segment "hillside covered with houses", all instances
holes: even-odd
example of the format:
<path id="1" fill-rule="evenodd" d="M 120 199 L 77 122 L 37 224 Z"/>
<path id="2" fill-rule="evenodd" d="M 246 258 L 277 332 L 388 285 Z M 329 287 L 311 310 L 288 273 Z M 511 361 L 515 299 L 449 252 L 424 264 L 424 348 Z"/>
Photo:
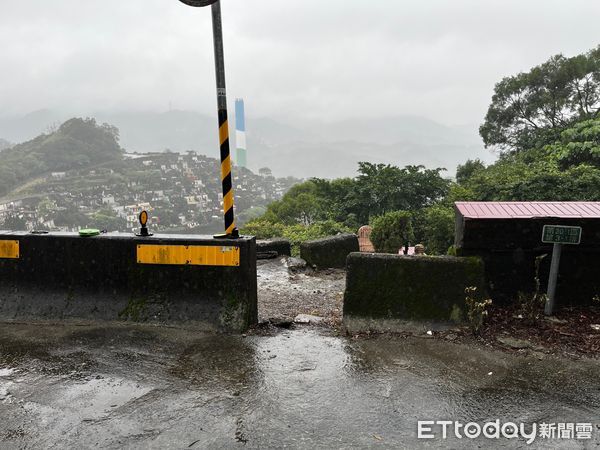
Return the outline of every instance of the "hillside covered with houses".
<path id="1" fill-rule="evenodd" d="M 3 151 L 4 163 L 0 175 L 0 184 L 3 195 L 0 199 L 0 224 L 2 228 L 17 230 L 38 230 L 75 231 L 81 228 L 92 227 L 112 231 L 131 232 L 139 227 L 137 216 L 141 210 L 149 210 L 153 230 L 165 232 L 218 232 L 222 226 L 222 195 L 219 177 L 220 163 L 217 159 L 190 151 L 185 154 L 167 152 L 161 153 L 126 153 L 118 144 L 118 130 L 108 125 L 99 125 L 92 119 L 72 119 L 51 133 Z M 282 197 L 285 192 L 299 180 L 292 178 L 276 179 L 268 168 L 263 168 L 256 174 L 247 169 L 234 167 L 234 185 L 237 217 L 240 224 L 263 213 L 267 204 Z"/>

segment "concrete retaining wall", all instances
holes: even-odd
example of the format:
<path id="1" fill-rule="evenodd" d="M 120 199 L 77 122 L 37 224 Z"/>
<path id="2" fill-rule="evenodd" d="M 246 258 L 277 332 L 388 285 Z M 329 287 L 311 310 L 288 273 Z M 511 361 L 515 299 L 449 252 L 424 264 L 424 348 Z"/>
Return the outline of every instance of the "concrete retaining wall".
<path id="1" fill-rule="evenodd" d="M 306 261 L 310 265 L 320 268 L 344 268 L 346 264 L 346 258 L 352 252 L 359 252 L 359 246 L 358 237 L 353 234 L 341 234 L 339 235 L 305 242 L 300 245 L 300 257 Z"/>
<path id="2" fill-rule="evenodd" d="M 269 240 L 261 240 L 257 241 L 257 254 L 264 254 L 272 252 L 276 252 L 278 256 L 291 256 L 291 244 L 289 240 L 285 239 L 273 239 Z"/>
<path id="3" fill-rule="evenodd" d="M 352 253 L 348 256 L 346 286 L 343 310 L 344 324 L 349 331 L 378 330 L 402 331 L 409 328 L 426 326 L 430 329 L 442 325 L 463 320 L 465 307 L 465 288 L 471 286 L 478 287 L 480 293 L 485 294 L 484 267 L 479 258 L 468 258 L 415 256 L 404 256 L 389 254 Z"/>
<path id="4" fill-rule="evenodd" d="M 254 238 L 246 237 L 235 240 L 215 239 L 206 236 L 164 235 L 142 238 L 120 234 L 108 234 L 85 238 L 73 233 L 52 233 L 44 235 L 0 232 L 0 242 L 18 241 L 19 258 L 9 258 L 6 250 L 0 256 L 0 319 L 48 319 L 77 318 L 163 322 L 190 322 L 202 329 L 229 331 L 240 331 L 257 322 L 256 246 Z M 152 245 L 150 252 L 161 263 L 140 263 L 140 245 Z M 237 265 L 223 266 L 223 254 L 240 252 Z M 203 257 L 212 265 L 197 265 Z M 187 254 L 194 264 L 186 263 Z"/>

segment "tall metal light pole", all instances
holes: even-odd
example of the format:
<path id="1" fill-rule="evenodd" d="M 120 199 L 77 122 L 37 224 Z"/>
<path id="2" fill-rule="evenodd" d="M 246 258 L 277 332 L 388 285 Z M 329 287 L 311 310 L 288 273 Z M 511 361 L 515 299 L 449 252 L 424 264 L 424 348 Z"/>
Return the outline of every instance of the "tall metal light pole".
<path id="1" fill-rule="evenodd" d="M 227 107 L 225 75 L 222 27 L 220 0 L 179 0 L 189 6 L 200 7 L 211 5 L 214 47 L 216 80 L 217 94 L 219 135 L 221 167 L 221 177 L 223 197 L 223 204 L 225 233 L 214 237 L 220 237 L 235 238 L 239 237 L 239 233 L 235 225 L 234 212 L 234 196 L 232 182 L 231 164 Z"/>

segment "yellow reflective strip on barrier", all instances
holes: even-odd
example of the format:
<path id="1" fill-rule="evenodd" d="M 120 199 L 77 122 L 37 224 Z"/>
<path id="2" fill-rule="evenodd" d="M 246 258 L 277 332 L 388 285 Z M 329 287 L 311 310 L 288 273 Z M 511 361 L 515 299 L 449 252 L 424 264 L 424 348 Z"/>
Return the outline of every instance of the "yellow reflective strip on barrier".
<path id="1" fill-rule="evenodd" d="M 220 145 L 223 145 L 224 141 L 228 139 L 229 135 L 228 125 L 228 121 L 226 121 L 220 126 L 219 131 L 219 139 Z"/>
<path id="2" fill-rule="evenodd" d="M 240 266 L 240 251 L 239 247 L 178 245 L 137 245 L 137 262 L 141 264 L 172 265 L 191 265 L 214 266 Z"/>
<path id="3" fill-rule="evenodd" d="M 19 259 L 20 255 L 19 241 L 15 240 L 0 240 L 0 259 Z"/>
<path id="4" fill-rule="evenodd" d="M 223 203 L 223 207 L 224 211 L 227 211 L 233 207 L 233 190 L 231 190 L 224 198 Z"/>

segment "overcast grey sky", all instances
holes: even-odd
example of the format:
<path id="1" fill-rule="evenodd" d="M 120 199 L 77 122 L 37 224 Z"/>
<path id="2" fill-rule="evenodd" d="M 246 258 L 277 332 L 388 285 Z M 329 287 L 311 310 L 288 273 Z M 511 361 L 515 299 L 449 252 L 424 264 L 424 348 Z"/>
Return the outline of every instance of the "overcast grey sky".
<path id="1" fill-rule="evenodd" d="M 574 55 L 600 44 L 600 0 L 222 0 L 228 89 L 229 98 L 245 97 L 249 115 L 313 118 L 321 119 L 408 114 L 423 116 L 447 124 L 480 123 L 491 98 L 494 83 L 502 77 L 530 68 L 557 53 Z M 191 8 L 175 0 L 0 0 L 0 115 L 19 114 L 43 108 L 80 112 L 103 110 L 144 110 L 191 109 L 213 114 L 215 103 L 210 8 Z"/>

